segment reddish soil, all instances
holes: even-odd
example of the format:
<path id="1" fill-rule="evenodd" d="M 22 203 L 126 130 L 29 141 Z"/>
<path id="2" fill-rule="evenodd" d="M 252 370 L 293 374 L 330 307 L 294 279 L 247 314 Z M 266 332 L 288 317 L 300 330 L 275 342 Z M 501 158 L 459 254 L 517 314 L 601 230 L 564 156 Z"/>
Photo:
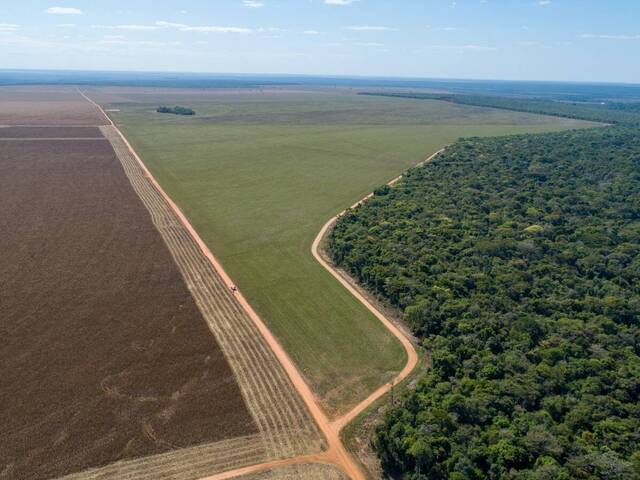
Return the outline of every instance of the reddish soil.
<path id="1" fill-rule="evenodd" d="M 103 137 L 98 127 L 6 127 L 0 129 L 0 138 L 84 138 Z"/>
<path id="2" fill-rule="evenodd" d="M 0 101 L 0 125 L 102 125 L 107 123 L 101 116 L 98 116 L 96 111 L 89 105 L 85 102 L 79 101 L 55 102 L 33 102 L 13 101 L 10 100 L 6 101 Z"/>
<path id="3" fill-rule="evenodd" d="M 31 102 L 36 101 L 40 102 L 44 101 L 51 102 L 74 101 L 78 101 L 78 93 L 76 88 L 72 86 L 38 85 L 14 85 L 12 86 L 4 86 L 0 87 L 0 101 L 9 100 L 16 101 Z"/>
<path id="4" fill-rule="evenodd" d="M 107 140 L 16 141 L 2 143 L 0 153 L 0 357 L 0 479 L 45 479 L 117 461 L 253 433 L 257 430 L 226 360 L 196 306 L 167 249 L 143 205 L 133 191 Z"/>
<path id="5" fill-rule="evenodd" d="M 35 87 L 0 87 L 0 125 L 49 125 L 60 126 L 83 125 L 104 125 L 109 123 L 103 114 L 93 105 L 85 101 L 72 87 Z"/>

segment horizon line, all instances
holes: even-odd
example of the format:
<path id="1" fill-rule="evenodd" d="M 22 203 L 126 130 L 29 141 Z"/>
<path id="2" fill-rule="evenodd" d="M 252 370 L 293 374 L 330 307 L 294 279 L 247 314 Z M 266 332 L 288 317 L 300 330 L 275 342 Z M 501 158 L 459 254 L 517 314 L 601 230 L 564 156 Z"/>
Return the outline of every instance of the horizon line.
<path id="1" fill-rule="evenodd" d="M 249 73 L 225 72 L 142 70 L 81 69 L 49 69 L 27 68 L 0 68 L 0 72 L 29 72 L 36 73 L 40 72 L 63 73 L 86 73 L 133 74 L 160 74 L 183 75 L 198 75 L 216 77 L 278 77 L 332 79 L 360 79 L 398 81 L 471 82 L 497 82 L 520 83 L 537 83 L 599 85 L 608 85 L 640 87 L 640 83 L 617 81 L 564 80 L 544 79 L 546 80 L 521 79 L 478 78 L 474 77 L 439 77 L 376 75 L 338 74 L 281 73 L 259 73 L 255 72 Z"/>

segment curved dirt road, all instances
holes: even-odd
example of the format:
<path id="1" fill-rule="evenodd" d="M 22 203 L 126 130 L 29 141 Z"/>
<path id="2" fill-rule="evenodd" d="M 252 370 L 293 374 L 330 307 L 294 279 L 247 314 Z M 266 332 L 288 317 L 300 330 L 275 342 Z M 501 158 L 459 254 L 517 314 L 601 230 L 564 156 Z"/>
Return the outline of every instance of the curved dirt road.
<path id="1" fill-rule="evenodd" d="M 332 422 L 332 427 L 339 431 L 378 399 L 388 392 L 391 388 L 404 380 L 416 366 L 418 359 L 417 353 L 412 343 L 402 331 L 388 319 L 361 294 L 330 264 L 320 255 L 319 248 L 324 238 L 337 221 L 348 210 L 344 211 L 332 218 L 324 225 L 312 244 L 311 250 L 315 259 L 328 271 L 386 327 L 402 344 L 407 354 L 407 363 L 400 373 L 389 382 L 381 386 L 351 410 Z M 443 152 L 443 148 L 416 166 L 429 162 Z M 372 197 L 374 193 L 370 193 L 350 208 L 355 208 L 363 202 Z M 400 175 L 388 183 L 389 187 L 395 184 L 403 177 Z"/>
<path id="2" fill-rule="evenodd" d="M 408 360 L 401 372 L 390 382 L 382 386 L 344 415 L 331 421 L 322 410 L 316 398 L 293 362 L 261 318 L 257 314 L 239 291 L 235 290 L 237 298 L 278 359 L 327 440 L 328 450 L 317 454 L 295 457 L 259 464 L 225 472 L 207 477 L 201 480 L 223 480 L 284 466 L 314 463 L 323 463 L 335 465 L 354 480 L 365 480 L 366 477 L 360 466 L 345 448 L 340 438 L 340 433 L 343 428 L 369 406 L 409 375 L 417 363 L 418 357 L 415 349 L 404 333 L 371 304 L 329 264 L 319 254 L 319 245 L 326 234 L 344 212 L 327 221 L 314 241 L 311 249 L 314 257 L 326 269 L 370 311 L 374 314 L 401 343 L 407 352 Z M 235 288 L 235 285 L 181 210 L 166 193 L 144 164 L 126 138 L 106 113 L 103 108 L 78 89 L 79 94 L 98 109 L 115 129 L 151 182 L 173 210 L 204 254 L 229 288 Z M 425 163 L 433 159 L 445 149 L 441 149 L 420 164 Z M 370 194 L 354 205 L 356 206 L 373 195 Z M 402 176 L 390 181 L 389 185 L 395 184 Z"/>
<path id="3" fill-rule="evenodd" d="M 330 264 L 320 255 L 319 249 L 324 238 L 337 221 L 347 210 L 333 217 L 324 225 L 314 240 L 311 249 L 313 257 L 372 313 L 376 316 L 395 337 L 401 342 L 407 354 L 407 363 L 400 373 L 391 381 L 381 386 L 347 413 L 329 422 L 321 409 L 319 413 L 323 420 L 320 427 L 326 436 L 330 449 L 320 454 L 292 458 L 248 467 L 215 475 L 202 480 L 225 480 L 282 466 L 317 462 L 333 464 L 339 467 L 354 480 L 366 480 L 360 466 L 346 450 L 341 442 L 340 435 L 342 429 L 382 396 L 389 392 L 391 388 L 404 380 L 413 371 L 418 361 L 418 355 L 413 345 L 404 333 L 389 320 L 362 295 Z M 430 162 L 446 149 L 442 148 L 415 166 Z M 354 208 L 373 196 L 372 192 L 350 207 Z M 389 187 L 395 185 L 402 177 L 401 175 L 388 182 Z M 312 394 L 311 399 L 318 410 L 320 410 Z M 304 387 L 308 390 L 306 383 L 302 381 Z M 293 370 L 297 368 L 292 364 Z"/>

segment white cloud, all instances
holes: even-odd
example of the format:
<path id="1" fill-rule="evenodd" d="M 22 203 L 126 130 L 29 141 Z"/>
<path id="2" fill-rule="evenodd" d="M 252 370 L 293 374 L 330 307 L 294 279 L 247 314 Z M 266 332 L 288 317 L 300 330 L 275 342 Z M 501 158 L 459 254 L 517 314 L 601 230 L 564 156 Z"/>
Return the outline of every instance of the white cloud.
<path id="1" fill-rule="evenodd" d="M 340 6 L 349 5 L 354 3 L 359 0 L 324 0 L 324 3 L 328 5 L 338 5 Z"/>
<path id="2" fill-rule="evenodd" d="M 388 27 L 384 26 L 380 26 L 360 25 L 356 25 L 352 26 L 344 27 L 348 30 L 357 31 L 391 31 L 392 29 Z"/>
<path id="3" fill-rule="evenodd" d="M 115 46 L 119 45 L 131 47 L 150 47 L 154 48 L 165 47 L 174 47 L 182 44 L 179 42 L 171 42 L 149 41 L 145 40 L 141 41 L 128 41 L 121 39 L 105 39 L 98 42 L 98 44 L 103 45 L 108 45 Z"/>
<path id="4" fill-rule="evenodd" d="M 46 8 L 45 13 L 49 14 L 70 15 L 83 15 L 83 11 L 77 8 L 67 7 L 51 7 L 47 9 Z"/>
<path id="5" fill-rule="evenodd" d="M 464 45 L 429 45 L 424 47 L 424 49 L 431 50 L 444 50 L 467 51 L 494 51 L 498 48 L 472 44 L 466 44 Z"/>
<path id="6" fill-rule="evenodd" d="M 463 30 L 462 28 L 458 27 L 451 26 L 443 27 L 435 27 L 427 26 L 426 28 L 430 30 L 450 32 Z"/>
<path id="7" fill-rule="evenodd" d="M 19 29 L 19 25 L 15 24 L 5 23 L 0 23 L 0 32 L 14 32 L 18 30 Z"/>
<path id="8" fill-rule="evenodd" d="M 37 45 L 42 43 L 37 42 L 29 38 L 13 34 L 13 32 L 4 32 L 0 31 L 0 45 L 16 46 L 31 45 Z"/>
<path id="9" fill-rule="evenodd" d="M 233 33 L 242 34 L 251 33 L 254 31 L 249 28 L 230 26 L 232 27 L 222 26 L 193 26 L 185 24 L 163 21 L 157 21 L 152 25 L 135 24 L 113 25 L 93 25 L 92 28 L 99 28 L 115 30 L 136 31 L 152 31 L 164 29 L 174 29 L 183 32 L 218 33 Z"/>
<path id="10" fill-rule="evenodd" d="M 320 33 L 319 31 L 315 30 L 306 30 L 302 32 L 302 33 L 306 35 L 319 35 Z"/>
<path id="11" fill-rule="evenodd" d="M 552 4 L 552 0 L 540 0 L 536 3 L 540 6 L 544 6 Z"/>
<path id="12" fill-rule="evenodd" d="M 169 28 L 178 28 L 176 29 L 188 28 L 188 25 L 179 23 L 176 23 L 164 21 L 156 21 L 154 25 L 158 27 Z"/>
<path id="13" fill-rule="evenodd" d="M 197 26 L 178 29 L 181 31 L 190 32 L 213 33 L 236 33 L 243 34 L 250 33 L 254 30 L 248 28 L 238 27 L 232 27 L 210 26 Z"/>
<path id="14" fill-rule="evenodd" d="M 265 27 L 261 27 L 257 29 L 256 28 L 255 32 L 260 33 L 278 33 L 285 32 L 286 30 L 278 28 L 273 27 L 263 28 Z"/>
<path id="15" fill-rule="evenodd" d="M 244 7 L 255 8 L 259 8 L 264 6 L 264 3 L 260 1 L 252 0 L 243 0 L 242 2 Z"/>
<path id="16" fill-rule="evenodd" d="M 158 26 L 150 25 L 128 24 L 122 25 L 93 25 L 92 28 L 99 28 L 120 30 L 137 31 L 147 31 L 158 30 L 161 28 Z"/>
<path id="17" fill-rule="evenodd" d="M 72 28 L 76 26 L 75 24 L 70 23 L 67 23 L 63 24 L 57 24 L 56 27 L 61 28 Z"/>
<path id="18" fill-rule="evenodd" d="M 636 35 L 602 34 L 583 34 L 581 38 L 592 39 L 597 39 L 618 40 L 640 40 L 640 34 Z"/>
<path id="19" fill-rule="evenodd" d="M 243 27 L 227 26 L 192 26 L 184 24 L 175 23 L 163 21 L 157 21 L 155 24 L 156 28 L 174 28 L 182 32 L 218 33 L 234 33 L 241 34 L 252 33 L 253 29 Z"/>
<path id="20" fill-rule="evenodd" d="M 384 47 L 384 44 L 379 43 L 375 42 L 361 42 L 355 44 L 356 46 L 365 47 Z"/>

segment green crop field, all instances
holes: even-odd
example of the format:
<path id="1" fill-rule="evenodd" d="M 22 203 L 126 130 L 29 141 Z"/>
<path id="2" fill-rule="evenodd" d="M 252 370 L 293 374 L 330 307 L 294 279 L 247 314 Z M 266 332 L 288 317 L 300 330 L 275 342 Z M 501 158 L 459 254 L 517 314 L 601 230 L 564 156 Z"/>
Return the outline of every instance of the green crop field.
<path id="1" fill-rule="evenodd" d="M 283 91 L 208 93 L 197 91 L 121 91 L 105 89 L 91 93 L 107 108 L 121 110 L 110 113 L 167 192 L 181 207 L 258 313 L 262 316 L 305 375 L 319 398 L 331 413 L 344 411 L 400 370 L 406 354 L 392 336 L 312 258 L 309 247 L 322 225 L 331 217 L 383 183 L 460 137 L 550 131 L 590 125 L 585 122 L 437 102 L 357 96 L 346 91 L 287 92 Z M 183 105 L 196 110 L 196 117 L 180 117 L 155 113 L 159 105 Z"/>

